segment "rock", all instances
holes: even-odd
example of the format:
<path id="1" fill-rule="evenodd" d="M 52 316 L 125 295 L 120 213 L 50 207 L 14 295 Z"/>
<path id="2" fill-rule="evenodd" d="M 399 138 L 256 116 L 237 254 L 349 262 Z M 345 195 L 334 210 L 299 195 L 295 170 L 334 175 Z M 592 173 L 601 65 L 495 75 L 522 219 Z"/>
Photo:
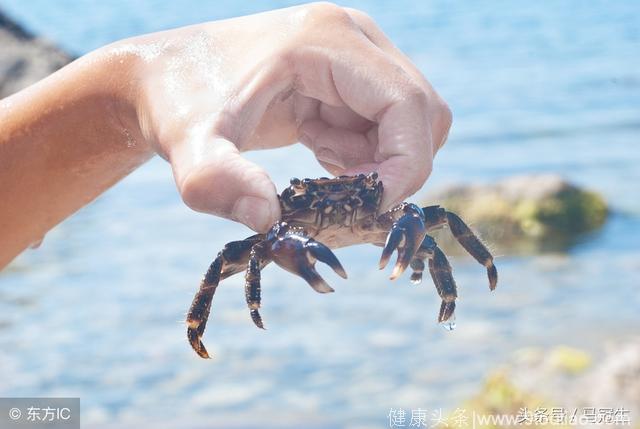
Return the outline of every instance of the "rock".
<path id="1" fill-rule="evenodd" d="M 634 424 L 639 424 L 640 402 L 640 338 L 633 337 L 623 341 L 619 340 L 608 344 L 603 354 L 596 358 L 581 350 L 565 346 L 558 346 L 546 351 L 540 351 L 539 358 L 530 360 L 516 359 L 508 370 L 510 382 L 522 390 L 544 396 L 553 403 L 568 409 L 588 410 L 593 408 L 602 410 L 622 408 L 629 411 L 628 415 Z M 560 354 L 562 362 L 569 363 L 569 368 L 558 364 Z M 576 427 L 588 427 L 589 423 L 585 425 Z"/>
<path id="2" fill-rule="evenodd" d="M 427 204 L 439 204 L 457 213 L 477 230 L 483 238 L 498 246 L 510 248 L 514 246 L 551 247 L 565 246 L 584 233 L 597 230 L 604 224 L 608 214 L 607 205 L 603 197 L 593 191 L 585 190 L 555 174 L 540 174 L 511 177 L 493 184 L 455 185 L 434 193 L 428 197 Z"/>
<path id="3" fill-rule="evenodd" d="M 3 98 L 45 77 L 70 62 L 73 58 L 46 40 L 33 36 L 1 12 L 0 13 L 0 64 L 0 98 Z"/>
<path id="4" fill-rule="evenodd" d="M 533 410 L 551 405 L 547 399 L 536 393 L 522 389 L 512 381 L 509 373 L 505 370 L 497 370 L 487 376 L 478 393 L 461 404 L 448 416 L 447 421 L 455 428 L 467 429 L 476 428 L 505 428 L 518 427 L 518 424 L 493 424 L 489 421 L 480 421 L 491 416 L 517 416 L 524 410 Z M 538 424 L 537 427 L 545 427 Z"/>
<path id="5" fill-rule="evenodd" d="M 586 352 L 582 350 L 567 346 L 557 346 L 549 353 L 549 364 L 553 369 L 573 375 L 579 374 L 587 370 L 592 363 L 592 357 Z"/>
<path id="6" fill-rule="evenodd" d="M 609 345 L 606 355 L 601 364 L 588 373 L 577 387 L 581 394 L 580 399 L 583 404 L 596 404 L 602 407 L 633 407 L 631 416 L 634 423 L 640 426 L 640 337 L 622 343 Z"/>
<path id="7" fill-rule="evenodd" d="M 633 337 L 610 343 L 604 353 L 595 357 L 583 350 L 561 345 L 546 349 L 530 347 L 517 352 L 511 361 L 490 373 L 477 394 L 461 404 L 458 408 L 477 415 L 499 415 L 522 416 L 526 408 L 534 420 L 526 423 L 539 427 L 568 427 L 581 428 L 622 426 L 640 429 L 640 338 Z M 520 427 L 525 423 L 512 425 L 482 426 L 477 427 Z M 462 427 L 476 427 L 475 425 L 463 425 Z"/>

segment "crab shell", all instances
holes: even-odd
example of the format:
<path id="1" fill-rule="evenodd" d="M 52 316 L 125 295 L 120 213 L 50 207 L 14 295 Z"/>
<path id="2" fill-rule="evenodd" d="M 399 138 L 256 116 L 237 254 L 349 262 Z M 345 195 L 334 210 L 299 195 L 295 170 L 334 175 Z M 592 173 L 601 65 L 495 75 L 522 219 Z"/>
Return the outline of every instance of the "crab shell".
<path id="1" fill-rule="evenodd" d="M 303 179 L 291 179 L 291 185 L 282 192 L 279 198 L 281 203 L 282 221 L 293 226 L 303 228 L 309 236 L 331 248 L 339 248 L 357 244 L 368 243 L 383 244 L 389 228 L 375 228 L 383 192 L 383 186 L 376 173 L 367 175 L 361 174 L 357 176 L 342 176 L 335 178 Z"/>

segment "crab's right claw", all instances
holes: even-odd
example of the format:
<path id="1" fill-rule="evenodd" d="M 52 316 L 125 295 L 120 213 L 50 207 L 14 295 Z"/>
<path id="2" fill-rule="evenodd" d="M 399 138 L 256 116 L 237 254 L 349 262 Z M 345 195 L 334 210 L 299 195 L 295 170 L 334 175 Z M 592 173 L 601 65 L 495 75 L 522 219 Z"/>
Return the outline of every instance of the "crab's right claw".
<path id="1" fill-rule="evenodd" d="M 393 280 L 400 276 L 409 265 L 420 246 L 426 234 L 423 211 L 420 208 L 412 204 L 408 204 L 405 209 L 405 213 L 399 220 L 394 223 L 388 236 L 383 250 L 379 264 L 379 269 L 384 269 L 388 263 L 391 256 L 396 249 L 398 253 L 397 262 L 389 279 Z"/>
<path id="2" fill-rule="evenodd" d="M 344 279 L 347 279 L 347 275 L 345 270 L 333 252 L 328 247 L 323 244 L 312 239 L 310 239 L 305 246 L 309 253 L 318 260 L 325 263 L 331 267 L 338 275 Z"/>
<path id="3" fill-rule="evenodd" d="M 328 293 L 334 291 L 319 274 L 315 269 L 315 264 L 316 260 L 323 262 L 330 266 L 337 274 L 346 279 L 347 275 L 344 269 L 333 252 L 325 245 L 312 239 L 299 235 L 288 235 L 288 236 L 275 242 L 271 249 L 273 261 L 286 270 L 300 276 L 315 290 L 320 293 Z"/>

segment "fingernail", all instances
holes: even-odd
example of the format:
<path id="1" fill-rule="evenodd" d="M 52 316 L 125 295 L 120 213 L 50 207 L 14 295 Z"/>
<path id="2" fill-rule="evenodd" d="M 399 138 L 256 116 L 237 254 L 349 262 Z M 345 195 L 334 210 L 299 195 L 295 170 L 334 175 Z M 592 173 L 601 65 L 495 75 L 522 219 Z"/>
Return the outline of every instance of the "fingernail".
<path id="1" fill-rule="evenodd" d="M 383 183 L 384 187 L 383 198 L 379 208 L 381 212 L 387 211 L 395 206 L 401 202 L 404 196 L 395 188 L 397 188 L 393 179 L 381 175 L 380 179 Z"/>
<path id="2" fill-rule="evenodd" d="M 239 199 L 234 206 L 232 214 L 232 218 L 243 223 L 252 229 L 258 232 L 263 232 L 271 225 L 269 224 L 273 221 L 269 202 L 263 198 L 251 196 L 246 196 Z"/>
<path id="3" fill-rule="evenodd" d="M 315 154 L 317 159 L 322 162 L 326 163 L 331 164 L 340 168 L 345 168 L 343 163 L 338 156 L 333 150 L 332 150 L 325 147 L 317 149 Z"/>

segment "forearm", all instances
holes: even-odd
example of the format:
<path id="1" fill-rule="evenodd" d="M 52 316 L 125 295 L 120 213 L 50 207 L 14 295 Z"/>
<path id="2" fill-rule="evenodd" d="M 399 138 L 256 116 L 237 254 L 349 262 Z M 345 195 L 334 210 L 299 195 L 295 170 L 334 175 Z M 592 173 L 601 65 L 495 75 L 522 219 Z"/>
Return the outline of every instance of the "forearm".
<path id="1" fill-rule="evenodd" d="M 76 61 L 44 80 L 0 102 L 0 235 L 0 269 L 32 242 L 37 241 L 51 228 L 92 200 L 149 158 L 153 153 L 141 135 L 136 123 L 126 123 L 136 115 L 126 113 L 133 110 L 128 82 L 130 59 L 125 57 L 118 58 L 103 51 L 98 51 Z"/>

